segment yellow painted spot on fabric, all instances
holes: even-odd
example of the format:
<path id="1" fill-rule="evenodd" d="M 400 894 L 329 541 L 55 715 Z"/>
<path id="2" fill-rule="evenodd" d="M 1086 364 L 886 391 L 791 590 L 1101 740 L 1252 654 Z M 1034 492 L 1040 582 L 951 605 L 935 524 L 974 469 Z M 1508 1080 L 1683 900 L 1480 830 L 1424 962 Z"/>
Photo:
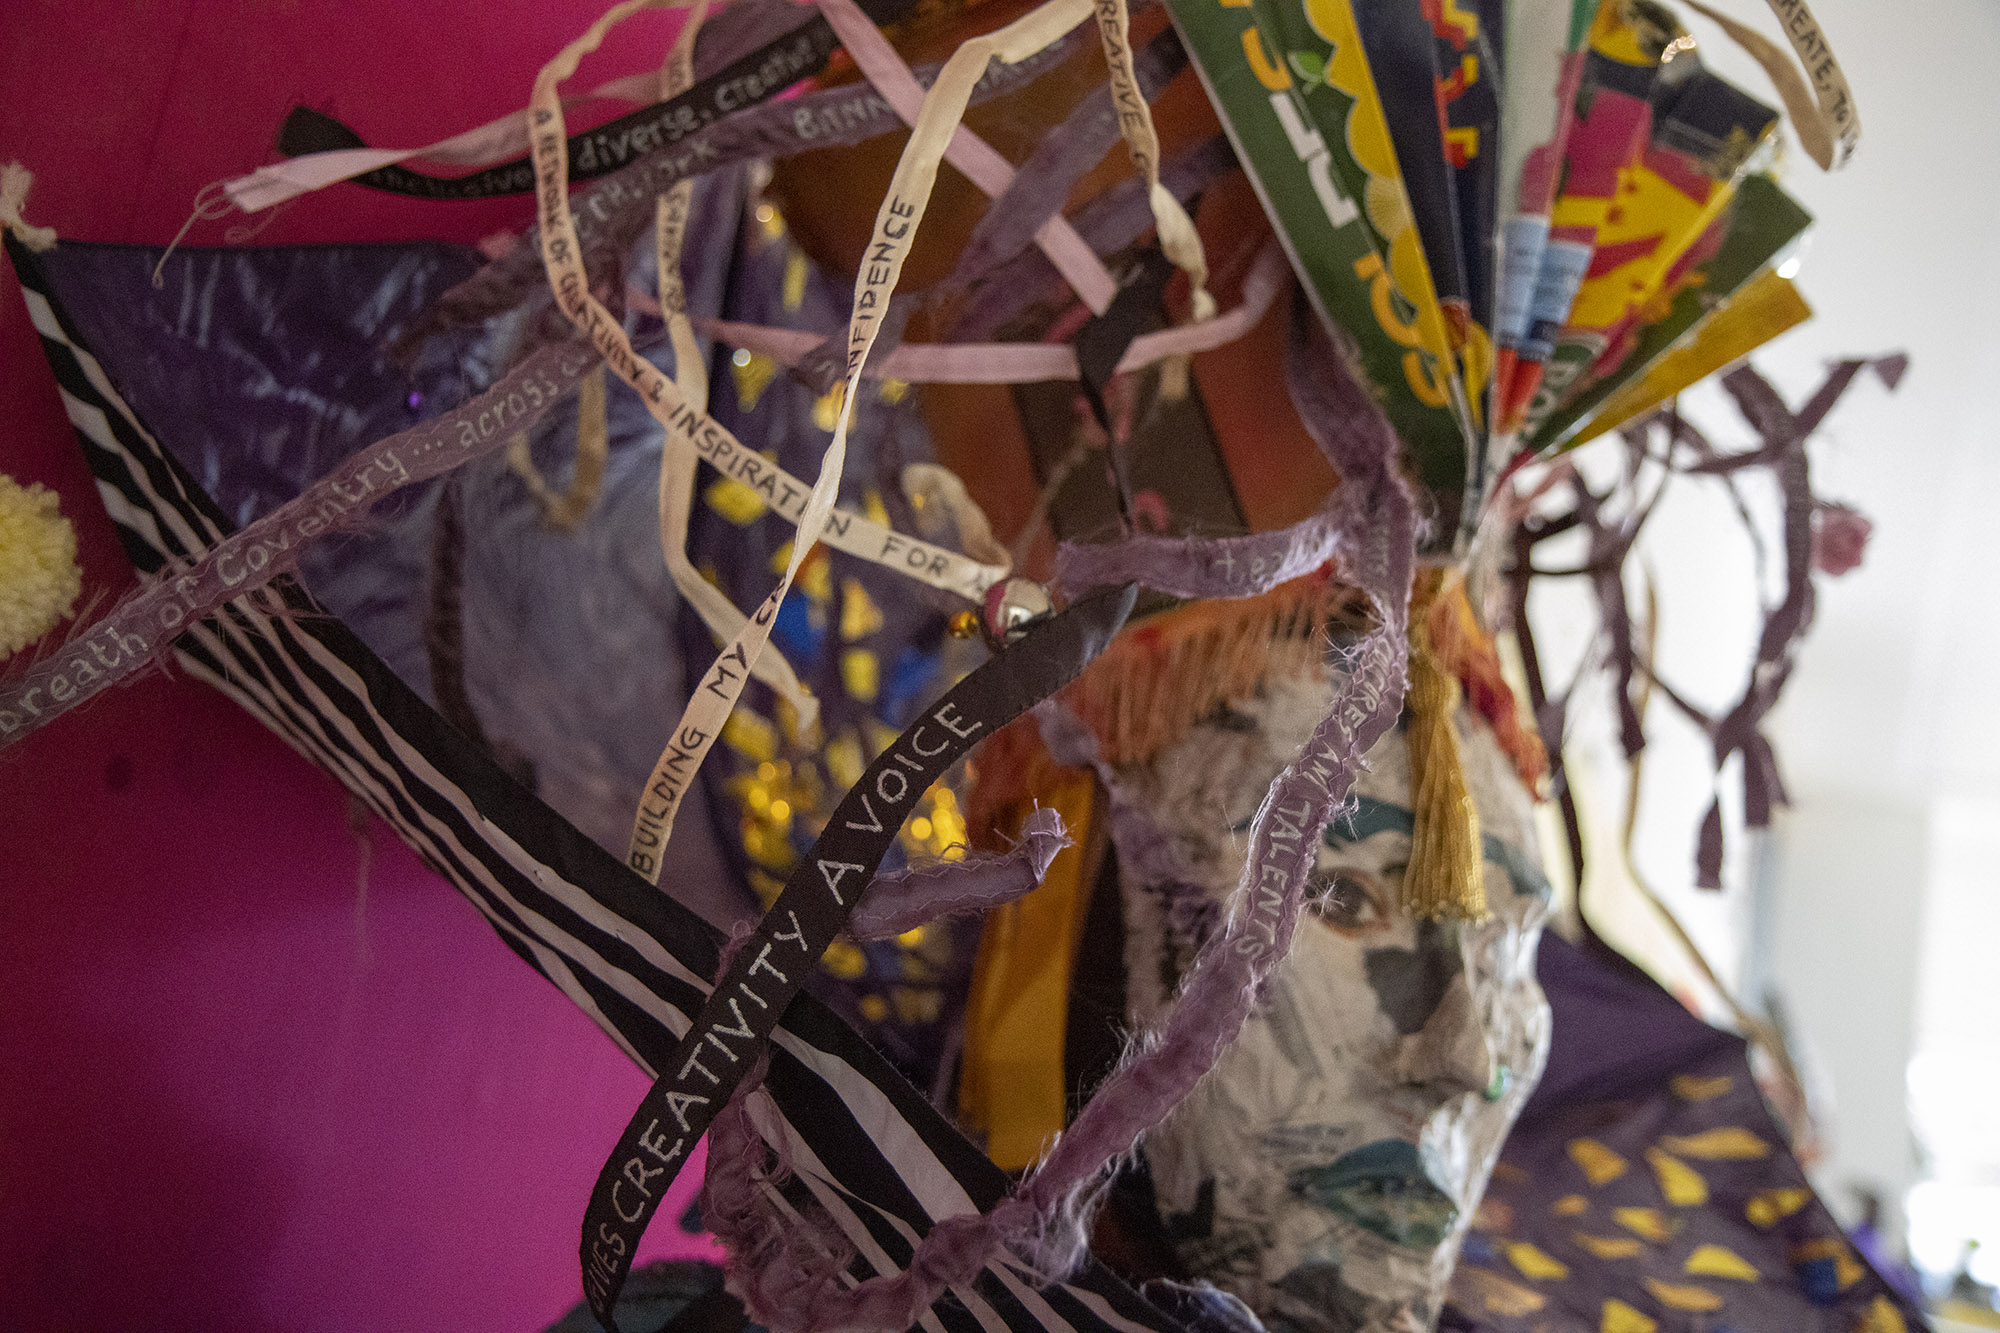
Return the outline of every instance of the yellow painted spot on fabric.
<path id="1" fill-rule="evenodd" d="M 1665 1136 L 1660 1141 L 1662 1147 L 1677 1155 L 1703 1160 L 1753 1160 L 1769 1156 L 1771 1145 L 1750 1131 L 1739 1127 L 1725 1127 L 1706 1131 L 1692 1136 Z"/>
<path id="2" fill-rule="evenodd" d="M 1671 1223 L 1658 1209 L 1637 1207 L 1622 1207 L 1611 1210 L 1614 1221 L 1644 1239 L 1658 1243 L 1665 1243 L 1680 1229 L 1677 1224 Z"/>
<path id="3" fill-rule="evenodd" d="M 822 957 L 822 966 L 835 977 L 842 980 L 853 980 L 862 976 L 867 970 L 866 958 L 862 950 L 853 943 L 843 940 L 837 940 L 829 945 Z"/>
<path id="4" fill-rule="evenodd" d="M 1538 1280 L 1559 1280 L 1568 1277 L 1569 1267 L 1530 1243 L 1524 1241 L 1510 1243 L 1504 1246 L 1508 1259 L 1523 1276 Z"/>
<path id="5" fill-rule="evenodd" d="M 787 255 L 781 290 L 783 308 L 788 312 L 795 312 L 802 307 L 808 273 L 807 262 L 803 252 L 793 248 Z"/>
<path id="6" fill-rule="evenodd" d="M 1637 1257 L 1643 1252 L 1640 1241 L 1627 1237 L 1607 1237 L 1572 1231 L 1572 1240 L 1594 1257 L 1603 1260 L 1613 1260 Z"/>
<path id="7" fill-rule="evenodd" d="M 1603 1302 L 1599 1333 L 1655 1333 L 1658 1327 L 1657 1322 L 1624 1302 L 1614 1299 Z"/>
<path id="8" fill-rule="evenodd" d="M 863 584 L 855 577 L 842 580 L 842 606 L 840 618 L 840 634 L 843 639 L 850 642 L 866 637 L 880 630 L 885 622 L 885 617 Z"/>
<path id="9" fill-rule="evenodd" d="M 709 486 L 704 492 L 705 501 L 712 510 L 737 526 L 743 526 L 761 517 L 767 512 L 767 508 L 754 490 L 745 484 L 732 478 L 721 478 Z"/>
<path id="10" fill-rule="evenodd" d="M 881 995 L 870 994 L 863 997 L 859 1002 L 859 1007 L 863 1016 L 869 1021 L 879 1023 L 887 1017 L 889 1010 L 888 1004 Z"/>
<path id="11" fill-rule="evenodd" d="M 1588 1138 L 1579 1138 L 1571 1141 L 1567 1149 L 1569 1157 L 1582 1169 L 1591 1186 L 1601 1186 L 1620 1177 L 1626 1171 L 1628 1164 L 1624 1158 L 1598 1141 Z"/>
<path id="12" fill-rule="evenodd" d="M 731 357 L 731 370 L 740 410 L 746 412 L 753 411 L 776 374 L 777 364 L 772 358 L 739 349 Z"/>
<path id="13" fill-rule="evenodd" d="M 879 491 L 871 487 L 865 491 L 863 498 L 865 515 L 873 522 L 883 527 L 891 527 L 891 518 L 887 511 Z"/>
<path id="14" fill-rule="evenodd" d="M 1705 1181 L 1693 1168 L 1657 1148 L 1647 1148 L 1645 1156 L 1654 1173 L 1662 1195 L 1669 1204 L 1679 1207 L 1699 1206 L 1707 1201 L 1708 1191 Z"/>
<path id="15" fill-rule="evenodd" d="M 1716 1277 L 1745 1281 L 1758 1281 L 1762 1275 L 1756 1267 L 1729 1249 L 1715 1244 L 1701 1244 L 1689 1255 L 1683 1266 L 1683 1271 L 1690 1275 Z"/>
<path id="16" fill-rule="evenodd" d="M 1907 1324 L 1897 1307 L 1886 1296 L 1878 1295 L 1865 1313 L 1855 1333 L 1908 1333 Z"/>
<path id="17" fill-rule="evenodd" d="M 1795 1188 L 1782 1188 L 1761 1192 L 1749 1201 L 1745 1210 L 1747 1220 L 1761 1228 L 1768 1229 L 1784 1218 L 1800 1210 L 1812 1197 L 1808 1190 Z"/>
<path id="18" fill-rule="evenodd" d="M 866 649 L 850 649 L 842 654 L 840 666 L 843 684 L 850 696 L 861 702 L 872 702 L 879 692 L 880 678 L 879 661 L 876 654 Z"/>
<path id="19" fill-rule="evenodd" d="M 831 570 L 831 562 L 824 548 L 816 545 L 808 554 L 801 568 L 795 584 L 805 591 L 809 599 L 816 603 L 825 603 L 831 600 L 833 593 Z"/>
<path id="20" fill-rule="evenodd" d="M 1703 1077 L 1694 1075 L 1678 1075 L 1670 1081 L 1670 1088 L 1675 1095 L 1684 1100 L 1697 1102 L 1709 1100 L 1727 1093 L 1733 1086 L 1733 1079 L 1728 1076 Z"/>
<path id="21" fill-rule="evenodd" d="M 898 404 L 906 398 L 911 387 L 908 382 L 896 379 L 885 379 L 879 384 L 878 397 L 881 402 L 890 405 Z"/>
<path id="22" fill-rule="evenodd" d="M 1701 1312 L 1710 1312 L 1721 1308 L 1724 1303 L 1721 1296 L 1704 1288 L 1688 1284 L 1670 1284 L 1651 1277 L 1642 1279 L 1645 1287 L 1658 1301 L 1672 1309 Z"/>
<path id="23" fill-rule="evenodd" d="M 1570 1194 L 1557 1199 L 1550 1207 L 1551 1213 L 1556 1216 L 1565 1217 L 1577 1216 L 1587 1212 L 1589 1207 L 1588 1200 L 1580 1194 Z"/>
<path id="24" fill-rule="evenodd" d="M 752 760 L 769 761 L 776 757 L 776 731 L 770 723 L 750 709 L 739 706 L 724 723 L 720 737 L 730 749 Z"/>
<path id="25" fill-rule="evenodd" d="M 845 394 L 845 382 L 838 384 L 815 400 L 811 413 L 814 424 L 822 431 L 831 432 L 835 429 Z"/>

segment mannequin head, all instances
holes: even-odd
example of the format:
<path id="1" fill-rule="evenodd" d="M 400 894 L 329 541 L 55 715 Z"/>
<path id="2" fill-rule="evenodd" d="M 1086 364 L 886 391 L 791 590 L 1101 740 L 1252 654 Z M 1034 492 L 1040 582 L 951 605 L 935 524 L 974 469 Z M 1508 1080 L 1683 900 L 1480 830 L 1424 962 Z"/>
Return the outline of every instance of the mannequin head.
<path id="1" fill-rule="evenodd" d="M 1324 831 L 1309 915 L 1240 1037 L 1186 1102 L 1145 1143 L 1161 1211 L 1187 1268 L 1242 1298 L 1276 1330 L 1421 1330 L 1431 1326 L 1461 1238 L 1507 1131 L 1539 1074 L 1549 1038 L 1547 1010 L 1534 977 L 1534 948 L 1549 900 L 1534 846 L 1530 797 L 1482 721 L 1465 709 L 1457 719 L 1468 782 L 1482 816 L 1485 887 L 1493 915 L 1483 924 L 1416 922 L 1398 907 L 1412 824 L 1407 740 L 1399 730 L 1377 745 L 1348 810 Z M 1146 761 L 1123 766 L 1121 787 L 1179 853 L 1185 883 L 1149 886 L 1126 874 L 1127 972 L 1134 1020 L 1157 1014 L 1243 868 L 1245 831 L 1267 784 L 1296 751 L 1331 697 L 1324 674 L 1275 677 L 1257 696 L 1232 702 Z"/>

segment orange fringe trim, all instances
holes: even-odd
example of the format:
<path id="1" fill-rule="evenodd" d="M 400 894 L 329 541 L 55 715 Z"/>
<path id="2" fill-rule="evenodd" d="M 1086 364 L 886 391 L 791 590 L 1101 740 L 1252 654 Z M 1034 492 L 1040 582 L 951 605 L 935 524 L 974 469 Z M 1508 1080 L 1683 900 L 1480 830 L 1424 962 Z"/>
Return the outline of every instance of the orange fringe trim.
<path id="1" fill-rule="evenodd" d="M 1361 591 L 1337 581 L 1330 566 L 1252 598 L 1207 600 L 1175 607 L 1129 627 L 1061 697 L 1097 733 L 1104 758 L 1119 764 L 1143 761 L 1184 737 L 1191 728 L 1229 701 L 1252 696 L 1272 677 L 1314 671 L 1326 658 L 1330 630 L 1357 637 L 1374 625 L 1372 609 Z M 1531 791 L 1538 791 L 1548 762 L 1538 735 L 1524 721 L 1503 675 L 1494 641 L 1479 628 L 1457 580 L 1431 602 L 1428 629 L 1436 659 L 1464 688 L 1466 701 L 1488 720 L 1501 747 Z M 1000 817 L 1073 771 L 1054 763 L 1043 747 L 1032 715 L 996 732 L 975 759 L 966 815 L 976 841 Z"/>

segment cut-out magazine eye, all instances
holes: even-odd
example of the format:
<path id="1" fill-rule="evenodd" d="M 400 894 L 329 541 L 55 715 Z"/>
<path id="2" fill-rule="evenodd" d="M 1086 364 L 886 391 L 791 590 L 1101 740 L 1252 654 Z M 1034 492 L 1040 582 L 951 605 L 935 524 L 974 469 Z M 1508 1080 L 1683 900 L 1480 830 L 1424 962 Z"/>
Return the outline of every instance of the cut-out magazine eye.
<path id="1" fill-rule="evenodd" d="M 1377 876 L 1365 871 L 1343 868 L 1324 877 L 1313 900 L 1313 909 L 1320 920 L 1338 933 L 1355 938 L 1372 936 L 1386 929 L 1391 920 L 1391 901 L 1388 888 Z"/>

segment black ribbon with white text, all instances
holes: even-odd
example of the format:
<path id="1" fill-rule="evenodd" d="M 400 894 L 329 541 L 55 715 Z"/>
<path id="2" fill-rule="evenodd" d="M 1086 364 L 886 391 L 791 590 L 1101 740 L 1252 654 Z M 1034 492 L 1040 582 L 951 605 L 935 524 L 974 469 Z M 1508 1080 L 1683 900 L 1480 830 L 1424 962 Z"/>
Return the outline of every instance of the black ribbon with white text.
<path id="1" fill-rule="evenodd" d="M 738 1087 L 817 961 L 845 925 L 918 798 L 977 743 L 1075 679 L 1121 629 L 1135 602 L 1136 584 L 1090 594 L 1030 628 L 1016 643 L 962 679 L 875 759 L 838 807 L 755 932 L 744 941 L 639 1107 L 599 1176 L 586 1213 L 580 1253 L 586 1299 L 600 1323 L 616 1333 L 612 1311 L 647 1226 L 694 1145 Z"/>
<path id="2" fill-rule="evenodd" d="M 736 111 L 760 104 L 824 69 L 838 41 L 824 17 L 816 17 L 743 56 L 676 95 L 569 137 L 569 179 L 574 182 L 603 176 L 681 140 Z M 524 156 L 456 177 L 431 175 L 394 163 L 354 176 L 353 183 L 382 191 L 436 200 L 474 200 L 531 192 L 536 186 L 531 157 Z M 359 134 L 341 122 L 312 108 L 295 106 L 280 129 L 279 151 L 287 156 L 367 146 Z"/>

